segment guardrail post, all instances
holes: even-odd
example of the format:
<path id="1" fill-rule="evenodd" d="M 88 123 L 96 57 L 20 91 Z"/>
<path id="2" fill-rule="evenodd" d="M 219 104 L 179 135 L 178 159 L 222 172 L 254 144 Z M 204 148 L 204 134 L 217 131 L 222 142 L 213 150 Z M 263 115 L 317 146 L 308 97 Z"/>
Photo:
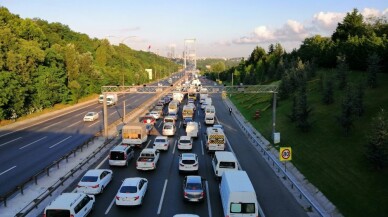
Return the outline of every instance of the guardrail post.
<path id="1" fill-rule="evenodd" d="M 24 196 L 24 189 L 22 184 L 21 186 L 17 186 L 20 188 L 22 196 L 23 194 Z"/>
<path id="2" fill-rule="evenodd" d="M 38 184 L 37 179 L 38 181 L 38 177 L 36 176 L 34 176 L 34 181 L 36 186 Z"/>
<path id="3" fill-rule="evenodd" d="M 57 169 L 59 169 L 59 163 L 61 162 L 57 161 L 56 165 L 57 163 Z"/>
<path id="4" fill-rule="evenodd" d="M 73 153 L 74 153 L 74 157 L 76 157 L 76 150 L 74 150 Z"/>
<path id="5" fill-rule="evenodd" d="M 48 176 L 50 176 L 49 168 L 46 168 L 47 177 Z"/>
<path id="6" fill-rule="evenodd" d="M 2 200 L 4 204 L 4 207 L 7 207 L 7 198 L 6 197 L 2 197 L 1 199 L 0 197 L 0 200 Z"/>

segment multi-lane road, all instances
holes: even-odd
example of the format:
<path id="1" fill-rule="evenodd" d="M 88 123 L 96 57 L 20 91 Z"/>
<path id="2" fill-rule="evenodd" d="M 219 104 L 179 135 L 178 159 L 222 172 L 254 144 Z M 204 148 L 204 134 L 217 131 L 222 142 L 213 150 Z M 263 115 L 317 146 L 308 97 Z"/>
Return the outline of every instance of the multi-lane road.
<path id="1" fill-rule="evenodd" d="M 193 150 L 199 157 L 199 174 L 206 179 L 207 192 L 205 201 L 201 203 L 183 202 L 182 183 L 184 176 L 178 173 L 178 159 L 181 152 L 176 148 L 178 137 L 185 134 L 185 130 L 182 125 L 181 113 L 179 113 L 178 129 L 174 137 L 169 137 L 170 147 L 168 151 L 162 152 L 156 171 L 137 171 L 135 167 L 135 161 L 141 150 L 136 150 L 135 157 L 127 168 L 110 167 L 106 159 L 98 163 L 98 168 L 111 168 L 114 172 L 114 179 L 101 195 L 96 195 L 96 204 L 92 216 L 163 216 L 170 217 L 178 213 L 192 213 L 200 216 L 219 217 L 223 216 L 218 184 L 211 166 L 211 156 L 206 153 L 204 133 L 207 129 L 203 122 L 204 114 L 197 101 L 197 110 L 195 118 L 200 124 L 200 131 L 199 138 L 194 140 Z M 98 122 L 88 123 L 83 123 L 82 119 L 84 114 L 89 111 L 102 111 L 101 105 L 96 102 L 86 106 L 78 108 L 59 117 L 26 126 L 12 131 L 0 131 L 0 194 L 40 170 L 102 129 L 102 112 Z M 307 216 L 304 210 L 284 186 L 272 170 L 251 145 L 249 141 L 238 127 L 225 106 L 219 94 L 212 94 L 213 103 L 216 108 L 217 121 L 224 126 L 224 130 L 228 139 L 227 150 L 234 152 L 242 169 L 248 173 L 256 192 L 258 200 L 265 215 L 278 217 L 285 216 Z M 115 195 L 121 184 L 122 180 L 129 177 L 146 177 L 150 184 L 142 207 L 117 207 L 114 203 Z M 108 109 L 110 123 L 122 117 L 122 101 L 126 101 L 128 109 L 138 106 L 153 95 L 147 94 L 128 94 L 119 97 L 119 104 Z M 158 120 L 152 135 L 144 146 L 152 146 L 155 136 L 161 133 L 162 125 L 162 120 Z M 73 190 L 75 186 L 70 186 L 68 191 Z"/>

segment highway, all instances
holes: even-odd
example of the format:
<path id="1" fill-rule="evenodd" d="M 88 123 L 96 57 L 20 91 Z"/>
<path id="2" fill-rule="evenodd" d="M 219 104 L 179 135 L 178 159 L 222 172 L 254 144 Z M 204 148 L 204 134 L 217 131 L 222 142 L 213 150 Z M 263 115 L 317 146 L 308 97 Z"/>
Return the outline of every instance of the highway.
<path id="1" fill-rule="evenodd" d="M 44 119 L 35 123 L 25 124 L 27 125 L 10 130 L 0 129 L 0 195 L 4 194 L 46 167 L 78 146 L 92 137 L 99 131 L 103 130 L 103 111 L 102 104 L 99 104 L 97 98 L 96 101 L 81 107 L 75 106 L 72 110 L 51 118 Z M 108 124 L 112 123 L 117 120 L 122 118 L 123 114 L 123 102 L 126 101 L 126 113 L 131 111 L 153 96 L 153 94 L 121 94 L 117 105 L 108 107 Z M 83 122 L 83 118 L 86 113 L 91 111 L 98 112 L 100 116 L 97 121 L 91 122 Z M 167 80 L 162 80 L 163 85 L 168 86 Z"/>
<path id="2" fill-rule="evenodd" d="M 196 153 L 199 158 L 199 174 L 206 179 L 208 193 L 204 202 L 200 203 L 192 203 L 183 201 L 182 183 L 184 176 L 178 173 L 178 159 L 181 152 L 175 147 L 180 135 L 186 135 L 182 123 L 181 113 L 178 114 L 180 118 L 177 124 L 179 127 L 175 136 L 169 137 L 170 147 L 168 151 L 162 152 L 156 170 L 152 171 L 138 171 L 135 167 L 136 159 L 140 153 L 140 149 L 136 150 L 135 158 L 130 163 L 129 168 L 110 167 L 106 159 L 97 166 L 99 168 L 108 168 L 113 170 L 114 174 L 114 178 L 110 185 L 104 189 L 104 193 L 96 196 L 96 204 L 92 216 L 154 216 L 171 217 L 175 214 L 182 213 L 187 213 L 196 214 L 202 217 L 219 217 L 223 216 L 222 206 L 219 194 L 218 182 L 215 178 L 211 163 L 211 156 L 205 152 L 205 145 L 204 134 L 206 127 L 203 122 L 204 116 L 204 112 L 200 108 L 197 101 L 197 112 L 195 117 L 195 121 L 199 122 L 201 131 L 199 139 L 195 139 L 192 152 Z M 223 125 L 228 139 L 227 150 L 233 150 L 235 153 L 243 170 L 247 171 L 255 189 L 258 200 L 266 216 L 274 217 L 293 216 L 308 216 L 303 209 L 283 185 L 273 171 L 256 151 L 249 143 L 249 141 L 235 123 L 234 119 L 230 115 L 219 94 L 212 94 L 213 102 L 216 108 L 217 121 Z M 145 197 L 143 205 L 139 207 L 117 207 L 115 204 L 115 196 L 123 180 L 129 177 L 142 177 L 147 178 L 149 182 L 148 191 Z M 160 119 L 155 125 L 156 128 L 144 146 L 152 146 L 155 136 L 161 134 L 162 120 Z M 69 189 L 70 192 L 76 187 L 73 185 Z M 180 107 L 181 109 L 185 102 L 183 102 Z"/>

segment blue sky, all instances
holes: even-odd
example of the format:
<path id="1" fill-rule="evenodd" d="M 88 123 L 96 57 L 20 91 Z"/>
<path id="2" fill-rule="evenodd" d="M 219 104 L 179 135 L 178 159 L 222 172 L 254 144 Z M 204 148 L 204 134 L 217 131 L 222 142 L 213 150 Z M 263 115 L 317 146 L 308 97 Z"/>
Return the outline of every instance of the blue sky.
<path id="1" fill-rule="evenodd" d="M 196 38 L 197 57 L 248 57 L 255 46 L 260 46 L 266 49 L 270 43 L 281 43 L 288 52 L 298 47 L 304 38 L 317 34 L 328 36 L 332 34 L 338 22 L 341 22 L 346 13 L 356 8 L 366 16 L 372 15 L 388 17 L 388 2 L 384 0 L 282 0 L 272 0 L 268 1 L 256 0 L 196 0 L 192 1 L 176 0 L 139 0 L 135 1 L 131 0 L 28 0 L 24 1 L 10 0 L 0 0 L 0 5 L 8 8 L 11 12 L 19 15 L 23 18 L 33 18 L 37 17 L 52 22 L 60 22 L 67 25 L 74 31 L 85 33 L 91 37 L 106 38 L 114 44 L 123 42 L 130 47 L 137 50 L 146 50 L 151 44 L 151 50 L 164 56 L 174 48 L 176 57 L 183 53 L 184 39 Z"/>

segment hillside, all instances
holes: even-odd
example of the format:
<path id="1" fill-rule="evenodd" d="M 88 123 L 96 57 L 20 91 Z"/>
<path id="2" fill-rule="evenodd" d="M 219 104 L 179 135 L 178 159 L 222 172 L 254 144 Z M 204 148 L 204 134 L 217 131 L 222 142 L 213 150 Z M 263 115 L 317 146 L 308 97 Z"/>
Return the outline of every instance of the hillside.
<path id="1" fill-rule="evenodd" d="M 51 23 L 37 18 L 31 19 L 22 19 L 17 15 L 12 14 L 5 7 L 0 7 L 0 86 L 4 87 L 0 95 L 0 121 L 14 119 L 48 108 L 52 107 L 56 104 L 70 104 L 78 102 L 82 98 L 100 92 L 103 85 L 126 85 L 139 84 L 150 81 L 144 69 L 150 68 L 157 72 L 155 77 L 160 78 L 165 77 L 178 70 L 178 65 L 164 58 L 148 52 L 136 51 L 123 44 L 116 46 L 110 44 L 108 40 L 91 38 L 85 34 L 72 31 L 68 26 L 60 23 Z"/>

